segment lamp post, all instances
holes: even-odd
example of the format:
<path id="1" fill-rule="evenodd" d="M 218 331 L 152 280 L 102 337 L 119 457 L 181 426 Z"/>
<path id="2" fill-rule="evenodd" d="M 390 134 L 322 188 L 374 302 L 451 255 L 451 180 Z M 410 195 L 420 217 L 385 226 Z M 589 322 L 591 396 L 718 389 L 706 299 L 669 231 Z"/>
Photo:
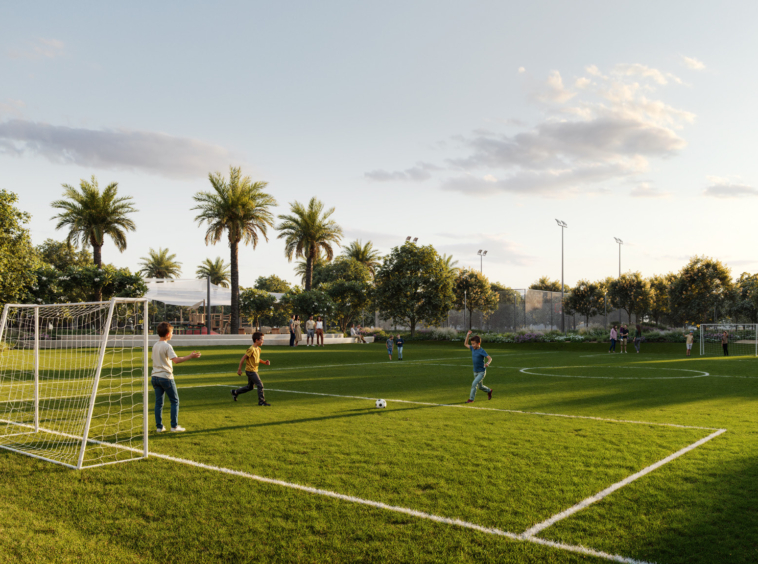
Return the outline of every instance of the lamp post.
<path id="1" fill-rule="evenodd" d="M 565 334 L 565 322 L 564 299 L 564 231 L 568 226 L 564 221 L 556 219 L 558 226 L 561 227 L 561 249 L 562 253 L 561 268 L 561 318 L 562 330 Z"/>
<path id="2" fill-rule="evenodd" d="M 486 250 L 482 250 L 480 249 L 477 254 L 480 258 L 480 273 L 484 272 L 483 271 L 483 257 L 486 256 L 486 255 L 488 251 Z"/>
<path id="3" fill-rule="evenodd" d="M 620 281 L 621 273 L 621 246 L 624 242 L 622 240 L 616 237 L 614 237 L 614 239 L 618 245 L 619 247 L 619 275 L 618 277 Z M 621 309 L 619 309 L 619 324 L 621 324 Z M 631 316 L 630 318 L 630 323 L 631 321 Z"/>

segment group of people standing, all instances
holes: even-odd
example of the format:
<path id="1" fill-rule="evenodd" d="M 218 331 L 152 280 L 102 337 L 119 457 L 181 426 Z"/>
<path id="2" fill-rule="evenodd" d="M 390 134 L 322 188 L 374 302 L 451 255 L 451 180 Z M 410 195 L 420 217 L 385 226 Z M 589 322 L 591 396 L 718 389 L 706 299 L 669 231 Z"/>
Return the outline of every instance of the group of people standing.
<path id="1" fill-rule="evenodd" d="M 615 353 L 616 343 L 619 342 L 621 348 L 620 353 L 628 353 L 627 346 L 629 335 L 629 330 L 626 324 L 621 324 L 620 328 L 615 325 L 613 325 L 610 331 L 610 344 L 609 353 Z M 640 353 L 640 347 L 642 339 L 642 330 L 640 325 L 636 325 L 634 340 L 634 345 L 637 353 Z"/>
<path id="2" fill-rule="evenodd" d="M 306 334 L 306 346 L 324 346 L 324 324 L 323 319 L 320 315 L 314 322 L 313 316 L 309 316 L 309 318 L 306 322 L 305 326 Z M 292 315 L 288 323 L 288 327 L 290 336 L 290 340 L 289 347 L 297 347 L 302 338 L 302 331 L 300 317 L 299 315 Z M 314 337 L 316 342 L 314 343 Z"/>

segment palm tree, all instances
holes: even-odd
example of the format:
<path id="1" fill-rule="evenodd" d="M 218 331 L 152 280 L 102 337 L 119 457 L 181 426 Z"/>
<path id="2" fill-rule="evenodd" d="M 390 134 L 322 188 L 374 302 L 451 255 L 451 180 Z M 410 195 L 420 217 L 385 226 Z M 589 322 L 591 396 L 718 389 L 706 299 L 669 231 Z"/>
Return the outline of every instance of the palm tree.
<path id="1" fill-rule="evenodd" d="M 115 244 L 117 249 L 122 252 L 127 248 L 126 231 L 135 231 L 136 225 L 127 215 L 137 211 L 132 204 L 131 196 L 117 197 L 118 185 L 115 181 L 108 185 L 101 193 L 94 174 L 89 182 L 81 178 L 79 190 L 67 184 L 63 184 L 64 190 L 63 199 L 52 202 L 51 206 L 62 211 L 51 219 L 58 219 L 56 230 L 64 227 L 69 230 L 66 241 L 75 247 L 86 242 L 92 245 L 94 262 L 98 268 L 102 268 L 102 259 L 101 250 L 107 234 Z M 96 301 L 102 300 L 102 287 L 96 286 Z"/>
<path id="2" fill-rule="evenodd" d="M 201 211 L 195 219 L 201 226 L 205 221 L 208 225 L 205 237 L 206 245 L 218 243 L 226 231 L 230 249 L 231 285 L 232 300 L 231 307 L 231 333 L 236 334 L 239 328 L 239 274 L 238 251 L 239 243 L 252 244 L 255 250 L 259 241 L 259 233 L 268 241 L 267 228 L 273 226 L 273 215 L 269 209 L 277 204 L 274 197 L 263 191 L 268 182 L 252 182 L 249 177 L 241 177 L 240 167 L 230 167 L 230 175 L 228 183 L 220 173 L 208 174 L 213 192 L 199 192 L 193 196 L 198 205 L 192 209 Z"/>
<path id="3" fill-rule="evenodd" d="M 302 259 L 296 262 L 295 273 L 300 279 L 303 286 L 305 286 L 307 271 L 307 260 Z M 316 257 L 313 262 L 313 271 L 315 272 L 317 268 L 325 265 L 329 262 L 319 254 Z"/>
<path id="4" fill-rule="evenodd" d="M 342 230 L 334 220 L 327 219 L 334 213 L 335 207 L 324 212 L 324 204 L 314 197 L 310 201 L 307 208 L 297 201 L 291 204 L 291 215 L 278 215 L 282 223 L 276 227 L 281 232 L 277 238 L 285 238 L 285 256 L 291 261 L 293 256 L 306 259 L 305 280 L 305 291 L 311 290 L 314 261 L 323 251 L 326 260 L 331 261 L 335 255 L 331 244 L 339 244 L 342 237 Z"/>
<path id="5" fill-rule="evenodd" d="M 169 255 L 169 250 L 161 248 L 156 251 L 150 248 L 148 257 L 141 257 L 142 262 L 140 271 L 146 278 L 175 278 L 179 276 L 181 272 L 181 263 L 175 260 L 176 254 Z"/>
<path id="6" fill-rule="evenodd" d="M 458 260 L 454 261 L 452 255 L 443 254 L 441 258 L 444 264 L 444 267 L 449 275 L 453 277 L 457 276 L 461 268 L 455 266 L 458 264 Z"/>
<path id="7" fill-rule="evenodd" d="M 373 243 L 369 241 L 364 246 L 360 240 L 352 241 L 347 247 L 345 247 L 342 254 L 348 258 L 352 258 L 365 265 L 370 271 L 372 276 L 374 276 L 376 270 L 381 264 L 381 254 L 373 247 Z"/>
<path id="8" fill-rule="evenodd" d="M 230 276 L 229 265 L 224 262 L 221 257 L 217 257 L 214 261 L 207 259 L 199 266 L 196 272 L 197 278 L 202 279 L 210 278 L 211 283 L 225 288 L 229 288 L 229 280 Z"/>

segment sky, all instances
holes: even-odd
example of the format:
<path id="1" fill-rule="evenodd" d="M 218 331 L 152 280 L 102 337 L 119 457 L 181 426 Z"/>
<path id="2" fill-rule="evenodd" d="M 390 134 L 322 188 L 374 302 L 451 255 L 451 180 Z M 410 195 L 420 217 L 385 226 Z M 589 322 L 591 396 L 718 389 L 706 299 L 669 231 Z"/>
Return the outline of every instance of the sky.
<path id="1" fill-rule="evenodd" d="M 438 1 L 184 2 L 0 2 L 0 188 L 19 194 L 19 207 L 32 215 L 30 227 L 34 244 L 67 235 L 55 229 L 53 201 L 62 197 L 62 186 L 95 176 L 101 187 L 118 181 L 119 194 L 133 197 L 136 227 L 123 254 L 108 240 L 103 249 L 103 261 L 137 270 L 150 249 L 168 248 L 182 264 L 182 277 L 191 278 L 204 258 L 229 257 L 227 244 L 204 245 L 205 229 L 195 221 L 193 194 L 211 189 L 207 174 L 237 166 L 254 181 L 264 181 L 278 203 L 275 214 L 288 213 L 290 202 L 322 199 L 344 231 L 343 243 L 371 240 L 383 255 L 410 236 L 512 288 L 524 288 L 541 276 L 561 279 L 561 219 L 569 226 L 562 234 L 565 284 L 618 275 L 620 237 L 621 270 L 653 275 L 680 270 L 693 255 L 708 255 L 726 263 L 735 275 L 758 272 L 753 221 L 758 200 L 758 164 L 753 154 L 758 138 L 758 115 L 753 98 L 758 82 L 749 58 L 758 48 L 753 26 L 758 10 L 755 2 L 544 1 L 528 2 Z M 299 283 L 275 230 L 256 247 L 240 248 L 240 284 L 250 287 L 258 276 L 275 275 Z"/>

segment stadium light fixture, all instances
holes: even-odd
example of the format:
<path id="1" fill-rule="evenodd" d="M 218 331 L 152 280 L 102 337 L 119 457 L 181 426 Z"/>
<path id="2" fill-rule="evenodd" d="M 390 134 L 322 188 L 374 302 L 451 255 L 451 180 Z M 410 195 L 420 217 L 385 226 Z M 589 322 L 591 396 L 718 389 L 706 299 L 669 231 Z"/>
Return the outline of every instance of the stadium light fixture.
<path id="1" fill-rule="evenodd" d="M 406 242 L 410 242 L 411 241 L 411 237 L 409 236 L 407 237 L 406 238 Z"/>
<path id="2" fill-rule="evenodd" d="M 480 256 L 480 273 L 483 272 L 483 257 L 487 255 L 487 250 L 484 250 L 480 249 L 477 253 L 478 256 Z"/>
<path id="3" fill-rule="evenodd" d="M 563 220 L 556 219 L 558 226 L 561 227 L 561 257 L 562 255 L 561 264 L 561 318 L 562 330 L 565 334 L 565 323 L 564 300 L 564 231 L 568 226 Z"/>
<path id="4" fill-rule="evenodd" d="M 412 242 L 415 244 L 418 240 L 418 237 L 415 237 Z"/>

